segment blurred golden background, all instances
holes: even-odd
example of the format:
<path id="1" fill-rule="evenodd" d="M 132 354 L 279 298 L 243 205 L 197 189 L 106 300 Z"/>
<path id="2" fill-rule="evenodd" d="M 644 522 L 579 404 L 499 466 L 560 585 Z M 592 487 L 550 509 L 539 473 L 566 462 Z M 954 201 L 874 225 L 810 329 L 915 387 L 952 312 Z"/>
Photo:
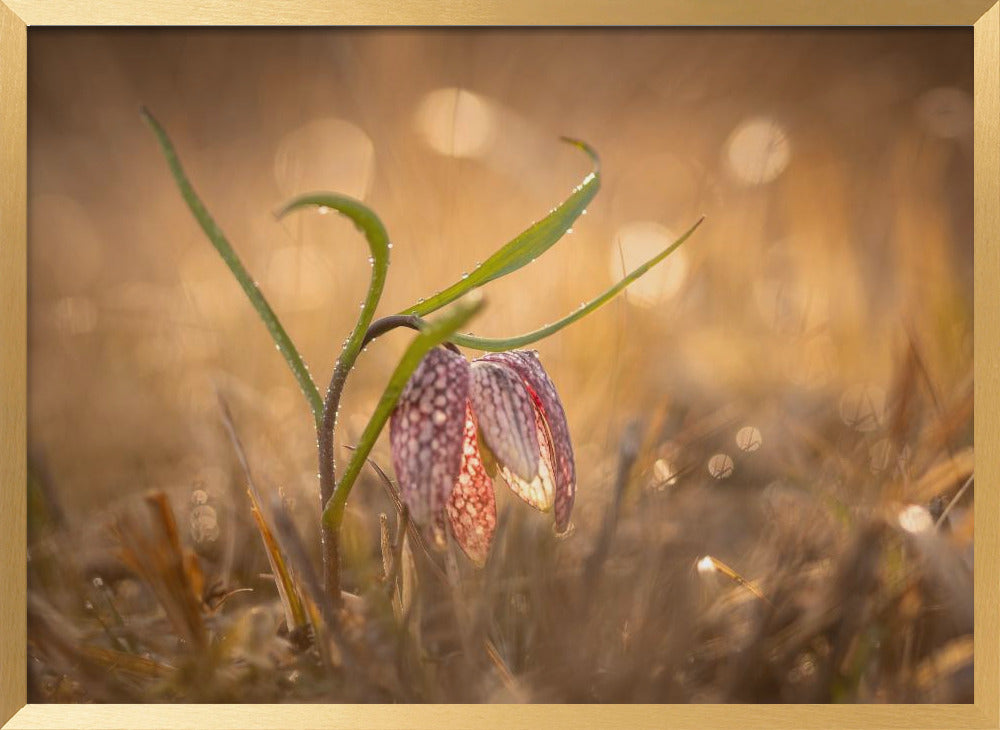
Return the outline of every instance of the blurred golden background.
<path id="1" fill-rule="evenodd" d="M 489 337 L 521 334 L 565 315 L 673 241 L 703 214 L 708 219 L 683 247 L 605 308 L 537 346 L 565 404 L 576 453 L 579 488 L 570 537 L 551 544 L 550 519 L 513 504 L 492 567 L 465 586 L 496 586 L 500 618 L 487 635 L 506 682 L 501 690 L 438 657 L 454 676 L 405 699 L 602 701 L 963 699 L 966 684 L 944 687 L 932 674 L 851 673 L 858 643 L 903 659 L 888 667 L 937 666 L 939 646 L 971 663 L 971 576 L 945 580 L 946 612 L 923 594 L 882 625 L 911 627 L 898 646 L 853 624 L 832 638 L 814 639 L 810 598 L 830 583 L 836 588 L 823 605 L 848 618 L 868 570 L 858 556 L 880 555 L 893 601 L 895 552 L 873 546 L 869 525 L 888 513 L 894 529 L 925 537 L 933 519 L 956 527 L 934 546 L 938 578 L 971 566 L 972 362 L 972 36 L 970 30 L 383 29 L 221 30 L 31 30 L 29 55 L 29 453 L 45 506 L 33 501 L 32 545 L 46 532 L 39 510 L 75 531 L 100 533 L 105 515 L 152 488 L 171 494 L 184 536 L 232 587 L 256 585 L 267 568 L 249 513 L 217 395 L 225 397 L 260 486 L 283 497 L 315 561 L 318 508 L 315 437 L 309 409 L 262 323 L 186 208 L 138 108 L 146 105 L 170 133 L 193 184 L 275 309 L 323 390 L 358 310 L 369 272 L 364 241 L 338 216 L 305 211 L 278 222 L 273 211 L 296 194 L 325 189 L 361 198 L 382 217 L 395 245 L 381 314 L 391 314 L 448 285 L 565 198 L 589 170 L 586 157 L 558 137 L 587 140 L 601 155 L 603 188 L 571 233 L 531 265 L 484 288 L 488 307 L 472 329 Z M 735 653 L 748 625 L 743 606 L 706 603 L 691 579 L 719 573 L 709 554 L 780 593 L 787 580 L 804 639 L 781 660 L 781 687 L 732 687 L 685 662 L 725 660 L 702 635 L 723 625 Z M 410 335 L 401 331 L 370 346 L 352 376 L 341 408 L 338 455 L 356 441 Z M 378 573 L 378 512 L 393 510 L 368 472 L 348 503 L 347 587 L 361 591 Z M 561 622 L 562 580 L 591 575 L 591 564 L 621 583 L 595 602 L 600 615 L 565 619 L 565 635 L 526 628 L 530 605 L 538 627 Z M 545 666 L 534 636 L 562 646 L 542 688 L 525 693 L 510 683 Z M 425 613 L 423 647 L 458 641 Z M 542 581 L 541 594 L 517 593 L 504 578 Z M 197 689 L 195 697 L 227 701 L 229 688 Z M 372 455 L 391 474 L 387 436 Z M 342 698 L 320 682 L 309 698 Z M 665 655 L 680 667 L 649 671 Z M 362 687 L 355 699 L 387 698 Z M 447 605 L 426 593 L 425 610 Z M 918 624 L 925 608 L 939 623 Z"/>
<path id="2" fill-rule="evenodd" d="M 306 404 L 252 309 L 184 206 L 137 108 L 146 104 L 169 130 L 196 187 L 272 303 L 322 388 L 363 293 L 367 268 L 363 241 L 344 220 L 305 213 L 278 223 L 271 212 L 290 195 L 328 189 L 360 197 L 380 214 L 396 244 L 383 312 L 391 313 L 451 282 L 560 201 L 588 170 L 580 152 L 558 142 L 559 134 L 585 138 L 603 156 L 603 189 L 575 230 L 535 264 L 487 287 L 488 307 L 475 331 L 496 336 L 525 332 L 566 313 L 671 241 L 704 213 L 709 219 L 692 240 L 616 302 L 538 347 L 565 400 L 581 463 L 581 511 L 604 486 L 621 423 L 652 405 L 709 395 L 712 401 L 751 403 L 779 392 L 791 400 L 858 385 L 883 397 L 907 331 L 921 339 L 936 386 L 947 392 L 971 364 L 972 167 L 971 34 L 963 30 L 821 31 L 681 30 L 119 30 L 33 30 L 30 51 L 30 445 L 47 464 L 72 510 L 151 486 L 219 480 L 217 450 L 228 448 L 218 424 L 215 387 L 226 390 L 270 479 L 292 493 L 312 494 L 315 487 L 314 438 Z M 359 433 L 405 339 L 403 334 L 371 347 L 350 384 L 343 412 L 345 442 Z"/>

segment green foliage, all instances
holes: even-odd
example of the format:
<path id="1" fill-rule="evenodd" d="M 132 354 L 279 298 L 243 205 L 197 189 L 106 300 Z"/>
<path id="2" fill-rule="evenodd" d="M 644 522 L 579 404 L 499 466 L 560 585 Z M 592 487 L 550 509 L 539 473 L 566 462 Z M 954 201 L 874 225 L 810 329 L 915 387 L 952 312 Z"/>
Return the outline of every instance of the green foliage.
<path id="1" fill-rule="evenodd" d="M 293 211 L 308 207 L 329 208 L 337 211 L 350 219 L 365 237 L 370 253 L 369 262 L 373 266 L 368 290 L 357 321 L 338 359 L 338 370 L 345 373 L 350 370 L 360 353 L 365 335 L 372 321 L 384 288 L 389 264 L 391 244 L 386 229 L 376 214 L 361 202 L 348 197 L 331 193 L 312 193 L 295 198 L 284 206 L 278 213 L 279 218 Z"/>
<path id="2" fill-rule="evenodd" d="M 338 527 L 342 519 L 347 497 L 378 437 L 389 418 L 405 385 L 423 358 L 431 349 L 444 343 L 460 328 L 466 325 L 482 308 L 484 303 L 481 298 L 472 295 L 458 303 L 443 315 L 429 322 L 413 339 L 397 365 L 368 423 L 365 428 L 331 500 L 324 510 L 323 518 L 334 530 Z"/>
<path id="3" fill-rule="evenodd" d="M 356 199 L 333 193 L 312 193 L 296 197 L 284 205 L 276 214 L 279 219 L 294 211 L 309 207 L 334 209 L 350 219 L 366 239 L 372 259 L 373 268 L 379 272 L 384 272 L 388 268 L 391 245 L 388 234 L 382 222 L 372 210 Z"/>
<path id="4" fill-rule="evenodd" d="M 503 351 L 535 342 L 555 333 L 599 308 L 680 246 L 702 224 L 700 220 L 663 252 L 643 264 L 595 299 L 558 322 L 520 336 L 503 339 L 481 338 L 457 333 L 482 307 L 481 299 L 467 297 L 477 288 L 519 269 L 535 260 L 566 234 L 600 189 L 600 167 L 597 153 L 585 142 L 563 138 L 589 155 L 593 167 L 567 199 L 454 284 L 402 312 L 419 325 L 419 330 L 400 360 L 339 481 L 334 484 L 332 446 L 340 393 L 370 330 L 387 278 L 391 245 L 387 231 L 377 215 L 361 202 L 335 193 L 311 193 L 294 198 L 279 211 L 278 218 L 306 207 L 333 209 L 349 218 L 364 236 L 369 249 L 372 272 L 368 290 L 357 321 L 338 358 L 331 385 L 324 403 L 303 361 L 268 302 L 190 184 L 166 132 L 145 109 L 141 115 L 154 132 L 184 201 L 242 288 L 263 321 L 309 402 L 317 427 L 321 464 L 329 464 L 329 472 L 321 471 L 321 491 L 324 500 L 322 522 L 336 542 L 349 493 L 412 373 L 429 350 L 448 341 L 480 350 Z M 340 598 L 338 571 L 328 563 L 337 562 L 336 553 L 324 554 L 330 595 Z M 431 321 L 419 319 L 455 301 L 459 302 L 446 314 Z"/>
<path id="5" fill-rule="evenodd" d="M 318 427 L 321 422 L 323 405 L 321 396 L 302 358 L 281 324 L 277 316 L 219 227 L 202 202 L 185 174 L 172 143 L 162 126 L 144 107 L 140 113 L 155 135 L 178 188 L 186 204 L 208 238 L 238 282 L 271 335 L 307 400 Z"/>
<path id="6" fill-rule="evenodd" d="M 404 310 L 401 314 L 426 315 L 457 299 L 466 293 L 489 282 L 513 272 L 532 262 L 558 241 L 571 227 L 600 189 L 600 172 L 599 159 L 595 151 L 584 142 L 568 138 L 561 139 L 585 151 L 593 163 L 593 169 L 581 182 L 567 199 L 548 214 L 498 250 L 485 261 L 453 284 L 435 295 Z"/>
<path id="7" fill-rule="evenodd" d="M 451 342 L 466 347 L 487 351 L 500 352 L 523 347 L 546 338 L 598 309 L 668 256 L 691 236 L 705 219 L 701 218 L 691 228 L 664 250 L 635 269 L 599 296 L 585 304 L 569 315 L 549 325 L 525 334 L 508 338 L 487 338 L 464 334 L 459 334 L 451 338 Z"/>

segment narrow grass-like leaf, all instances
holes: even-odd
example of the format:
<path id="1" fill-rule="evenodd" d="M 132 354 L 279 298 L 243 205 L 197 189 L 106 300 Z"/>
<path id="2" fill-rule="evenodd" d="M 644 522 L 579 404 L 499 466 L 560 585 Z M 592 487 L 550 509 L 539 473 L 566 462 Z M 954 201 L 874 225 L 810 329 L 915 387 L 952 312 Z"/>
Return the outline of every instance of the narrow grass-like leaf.
<path id="1" fill-rule="evenodd" d="M 469 301 L 460 301 L 448 312 L 432 321 L 426 322 L 425 326 L 413 339 L 398 363 L 379 401 L 354 450 L 343 475 L 337 484 L 334 493 L 324 509 L 323 519 L 335 532 L 341 523 L 347 498 L 353 485 L 383 428 L 387 422 L 407 382 L 425 355 L 433 348 L 445 342 L 483 308 L 483 301 L 478 297 L 468 297 Z"/>
<path id="2" fill-rule="evenodd" d="M 360 352 L 366 332 L 372 321 L 383 291 L 388 271 L 391 245 L 387 231 L 378 216 L 369 208 L 359 201 L 349 197 L 333 193 L 320 192 L 307 194 L 294 198 L 278 211 L 277 216 L 281 218 L 291 212 L 307 207 L 325 208 L 335 210 L 351 220 L 366 239 L 370 254 L 369 260 L 372 270 L 367 294 L 362 304 L 358 319 L 339 356 L 336 371 L 346 373 L 350 371 Z"/>
<path id="3" fill-rule="evenodd" d="M 480 337 L 467 334 L 455 334 L 448 341 L 461 346 L 486 351 L 501 352 L 526 346 L 549 336 L 584 317 L 602 306 L 668 256 L 691 236 L 704 220 L 703 216 L 678 239 L 661 252 L 638 267 L 602 294 L 564 318 L 537 330 L 518 336 L 507 338 L 492 338 Z"/>
<path id="4" fill-rule="evenodd" d="M 142 117 L 154 133 L 177 186 L 186 204 L 208 238 L 236 279 L 260 317 L 286 361 L 309 404 L 318 428 L 322 418 L 323 400 L 302 358 L 261 291 L 245 268 L 235 251 L 198 196 L 185 173 L 170 139 L 161 125 L 144 107 L 140 111 Z"/>
<path id="5" fill-rule="evenodd" d="M 333 193 L 319 192 L 299 196 L 286 203 L 276 214 L 280 219 L 289 213 L 306 207 L 327 208 L 337 211 L 350 219 L 365 237 L 371 254 L 373 269 L 384 271 L 388 265 L 391 245 L 387 231 L 379 218 L 371 209 L 361 202 L 350 197 Z"/>
<path id="6" fill-rule="evenodd" d="M 600 164 L 596 152 L 584 142 L 566 137 L 562 139 L 586 152 L 593 164 L 593 170 L 585 177 L 566 200 L 497 251 L 463 278 L 435 295 L 404 310 L 400 314 L 427 315 L 454 301 L 466 293 L 495 279 L 506 275 L 523 267 L 545 252 L 566 233 L 598 192 L 600 185 Z"/>

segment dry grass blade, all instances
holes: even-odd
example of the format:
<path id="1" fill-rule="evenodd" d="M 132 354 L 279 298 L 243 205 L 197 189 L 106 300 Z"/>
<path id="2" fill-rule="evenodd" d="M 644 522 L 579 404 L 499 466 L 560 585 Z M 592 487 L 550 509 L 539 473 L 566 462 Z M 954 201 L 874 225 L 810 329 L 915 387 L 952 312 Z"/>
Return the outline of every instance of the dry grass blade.
<path id="1" fill-rule="evenodd" d="M 36 594 L 29 594 L 28 601 L 29 645 L 29 659 L 44 655 L 51 669 L 55 669 L 64 677 L 76 676 L 84 680 L 88 699 L 102 701 L 121 701 L 138 702 L 143 700 L 141 693 L 130 683 L 122 681 L 123 678 L 85 650 L 82 633 Z M 29 661 L 29 670 L 34 664 Z"/>
<path id="2" fill-rule="evenodd" d="M 947 493 L 958 485 L 962 484 L 972 476 L 974 468 L 974 450 L 970 447 L 958 452 L 953 456 L 940 461 L 935 464 L 926 471 L 921 478 L 914 483 L 911 489 L 910 496 L 916 502 L 927 503 L 936 497 Z"/>
<path id="3" fill-rule="evenodd" d="M 387 515 L 383 513 L 379 515 L 380 529 L 380 542 L 385 586 L 391 598 L 394 614 L 398 622 L 402 621 L 407 617 L 414 591 L 415 569 L 411 552 L 407 543 L 410 523 L 409 510 L 403 504 L 400 513 L 399 511 L 395 539 L 391 540 Z"/>
<path id="4" fill-rule="evenodd" d="M 753 582 L 746 579 L 732 568 L 716 558 L 710 555 L 706 555 L 698 560 L 697 566 L 698 572 L 718 572 L 770 605 L 772 603 L 759 588 Z"/>
<path id="5" fill-rule="evenodd" d="M 396 536 L 392 550 L 391 570 L 387 577 L 387 582 L 391 585 L 395 584 L 398 577 L 401 571 L 402 557 L 404 552 L 407 536 L 407 532 L 410 521 L 408 508 L 404 505 L 402 511 L 399 513 Z M 399 587 L 400 595 L 402 592 L 402 586 Z"/>
<path id="6" fill-rule="evenodd" d="M 435 559 L 431 549 L 424 538 L 420 530 L 412 521 L 408 521 L 407 530 L 410 545 L 417 545 L 426 558 L 426 564 L 430 566 L 433 574 L 443 583 L 448 584 L 447 576 Z M 378 476 L 385 492 L 396 508 L 397 514 L 401 514 L 406 508 L 395 486 L 387 474 L 372 458 L 367 458 L 367 463 L 371 466 Z M 355 450 L 350 446 L 344 446 L 349 450 Z"/>
<path id="7" fill-rule="evenodd" d="M 591 592 L 593 583 L 597 578 L 611 546 L 632 468 L 638 458 L 640 443 L 640 423 L 632 422 L 627 427 L 620 443 L 617 471 L 612 502 L 606 512 L 603 526 L 596 545 L 588 560 L 585 569 L 587 592 Z"/>
<path id="8" fill-rule="evenodd" d="M 922 691 L 932 691 L 938 686 L 941 678 L 956 673 L 964 668 L 972 666 L 974 651 L 974 643 L 972 635 L 965 635 L 951 641 L 923 661 L 916 669 L 916 682 Z"/>
<path id="9" fill-rule="evenodd" d="M 307 591 L 303 595 L 303 602 L 314 630 L 315 641 L 325 665 L 332 667 L 338 666 L 351 656 L 345 657 L 340 648 L 350 649 L 339 630 L 340 626 L 335 610 L 309 559 L 304 545 L 300 536 L 280 499 L 275 496 L 272 506 L 276 531 L 279 535 L 293 573 L 300 581 Z M 336 645 L 332 644 L 335 636 L 339 641 Z"/>
<path id="10" fill-rule="evenodd" d="M 262 510 L 260 494 L 256 486 L 244 448 L 235 427 L 230 410 L 221 394 L 217 394 L 222 420 L 247 482 L 247 493 L 250 500 L 252 517 L 262 540 L 275 583 L 285 614 L 286 622 L 289 632 L 294 636 L 310 624 L 300 592 L 286 563 L 281 547 Z"/>
<path id="11" fill-rule="evenodd" d="M 118 519 L 112 529 L 120 544 L 119 558 L 147 583 L 164 609 L 175 631 L 193 646 L 204 650 L 208 643 L 202 611 L 200 570 L 196 570 L 198 558 L 184 552 L 173 513 L 165 493 L 157 491 L 146 496 L 145 501 L 150 513 L 151 530 L 144 530 L 128 519 Z"/>
<path id="12" fill-rule="evenodd" d="M 388 577 L 392 568 L 392 554 L 393 550 L 390 535 L 387 515 L 384 513 L 379 513 L 380 552 L 382 559 L 383 576 L 388 585 Z"/>
<path id="13" fill-rule="evenodd" d="M 512 673 L 491 639 L 487 638 L 484 641 L 484 648 L 487 655 L 499 674 L 505 687 L 510 693 L 513 700 L 517 702 L 524 702 L 528 699 L 524 689 Z"/>
<path id="14" fill-rule="evenodd" d="M 292 634 L 299 632 L 309 624 L 308 617 L 301 596 L 289 570 L 280 546 L 263 514 L 252 489 L 248 489 L 247 493 L 251 503 L 251 512 L 263 543 L 285 614 L 288 630 Z"/>
<path id="15" fill-rule="evenodd" d="M 935 528 L 939 529 L 955 506 L 962 498 L 968 490 L 974 483 L 974 474 L 971 474 L 962 486 L 956 493 L 941 513 L 935 523 Z"/>
<path id="16" fill-rule="evenodd" d="M 140 678 L 153 679 L 168 677 L 175 671 L 174 667 L 145 657 L 111 649 L 85 644 L 80 647 L 80 653 L 95 663 L 109 671 L 125 672 Z"/>

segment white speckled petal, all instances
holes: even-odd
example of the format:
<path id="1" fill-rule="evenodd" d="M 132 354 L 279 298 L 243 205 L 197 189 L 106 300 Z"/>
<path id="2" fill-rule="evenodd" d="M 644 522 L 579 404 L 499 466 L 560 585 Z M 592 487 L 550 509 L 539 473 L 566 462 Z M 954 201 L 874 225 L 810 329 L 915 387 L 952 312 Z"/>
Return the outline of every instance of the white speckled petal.
<path id="1" fill-rule="evenodd" d="M 457 543 L 471 560 L 479 566 L 484 564 L 488 556 L 497 521 L 495 497 L 492 481 L 484 467 L 477 441 L 477 424 L 471 405 L 467 410 L 463 443 L 461 469 L 447 505 L 447 514 Z"/>
<path id="2" fill-rule="evenodd" d="M 470 397 L 481 434 L 500 464 L 522 480 L 529 482 L 536 477 L 539 467 L 539 446 L 536 430 L 535 408 L 530 395 L 516 372 L 503 365 L 480 360 L 471 365 Z"/>
<path id="3" fill-rule="evenodd" d="M 443 543 L 443 513 L 461 468 L 470 376 L 468 363 L 463 357 L 442 348 L 435 348 L 426 355 L 406 385 L 390 420 L 390 441 L 393 463 L 403 499 L 416 523 L 429 529 L 436 542 Z"/>
<path id="4" fill-rule="evenodd" d="M 537 476 L 530 480 L 524 480 L 502 465 L 499 470 L 502 477 L 512 491 L 531 506 L 541 511 L 548 511 L 552 509 L 554 501 L 555 487 L 552 446 L 547 427 L 539 411 L 533 408 L 536 427 L 537 441 L 539 445 L 539 460 Z"/>
<path id="5" fill-rule="evenodd" d="M 562 532 L 568 527 L 576 490 L 575 462 L 565 413 L 553 383 L 542 366 L 536 352 L 523 350 L 501 353 L 489 353 L 480 359 L 507 365 L 517 372 L 526 386 L 547 427 L 551 441 L 555 481 L 554 509 L 556 530 Z"/>

